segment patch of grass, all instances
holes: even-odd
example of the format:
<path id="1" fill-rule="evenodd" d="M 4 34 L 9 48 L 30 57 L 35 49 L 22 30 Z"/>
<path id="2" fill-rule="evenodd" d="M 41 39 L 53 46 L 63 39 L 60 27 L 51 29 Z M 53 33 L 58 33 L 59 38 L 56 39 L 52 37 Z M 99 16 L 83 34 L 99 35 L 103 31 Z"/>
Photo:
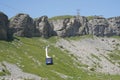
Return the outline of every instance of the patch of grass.
<path id="1" fill-rule="evenodd" d="M 0 72 L 0 76 L 5 76 L 7 74 L 4 72 Z"/>
<path id="2" fill-rule="evenodd" d="M 0 72 L 0 76 L 10 75 L 10 73 L 7 69 L 5 65 L 2 63 L 0 64 L 4 67 L 3 68 Z"/>
<path id="3" fill-rule="evenodd" d="M 112 38 L 115 38 L 119 40 L 120 38 L 120 36 L 112 36 Z"/>
<path id="4" fill-rule="evenodd" d="M 65 15 L 61 16 L 56 16 L 48 19 L 51 20 L 62 20 L 68 18 L 73 18 L 75 16 L 69 15 Z"/>
<path id="5" fill-rule="evenodd" d="M 57 36 L 54 36 L 47 39 L 47 41 L 49 41 L 51 43 L 55 43 L 61 38 Z"/>
<path id="6" fill-rule="evenodd" d="M 77 36 L 67 37 L 64 39 L 71 40 L 76 40 L 77 41 L 82 39 L 89 38 L 93 39 L 93 35 L 85 35 L 83 36 Z"/>
<path id="7" fill-rule="evenodd" d="M 88 21 L 94 19 L 94 16 L 87 16 Z"/>
<path id="8" fill-rule="evenodd" d="M 104 57 L 113 64 L 115 63 L 110 59 L 110 58 L 105 56 L 101 54 L 103 57 Z"/>
<path id="9" fill-rule="evenodd" d="M 111 60 L 120 60 L 120 50 L 114 50 L 113 52 L 108 54 L 108 56 L 109 56 Z"/>
<path id="10" fill-rule="evenodd" d="M 101 59 L 97 56 L 93 54 L 91 54 L 92 57 L 97 59 L 97 60 L 101 61 Z"/>

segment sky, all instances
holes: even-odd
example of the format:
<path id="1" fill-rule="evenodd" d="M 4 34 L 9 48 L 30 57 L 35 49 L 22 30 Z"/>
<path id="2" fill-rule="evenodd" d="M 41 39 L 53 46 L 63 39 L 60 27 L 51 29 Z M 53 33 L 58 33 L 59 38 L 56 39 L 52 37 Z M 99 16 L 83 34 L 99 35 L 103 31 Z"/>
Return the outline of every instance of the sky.
<path id="1" fill-rule="evenodd" d="M 55 16 L 66 15 L 77 15 L 77 10 L 79 10 L 80 15 L 83 16 L 91 16 L 95 15 L 102 16 L 106 18 L 118 16 L 120 16 L 120 9 L 119 11 L 120 5 L 120 0 L 0 0 L 0 11 L 2 11 L 4 13 L 10 18 L 18 14 L 19 13 L 23 13 L 28 14 L 33 18 L 42 17 L 40 16 L 46 15 L 50 18 Z"/>

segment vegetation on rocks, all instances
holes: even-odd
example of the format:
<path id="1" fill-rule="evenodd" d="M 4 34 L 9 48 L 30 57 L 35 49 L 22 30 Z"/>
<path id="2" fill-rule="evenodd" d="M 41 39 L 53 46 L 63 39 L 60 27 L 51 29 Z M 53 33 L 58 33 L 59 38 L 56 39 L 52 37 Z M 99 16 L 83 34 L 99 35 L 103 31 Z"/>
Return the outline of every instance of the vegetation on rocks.
<path id="1" fill-rule="evenodd" d="M 94 19 L 94 16 L 87 16 L 88 21 Z"/>
<path id="2" fill-rule="evenodd" d="M 62 20 L 68 18 L 73 18 L 75 16 L 69 15 L 64 15 L 62 16 L 57 16 L 49 18 L 49 20 Z"/>

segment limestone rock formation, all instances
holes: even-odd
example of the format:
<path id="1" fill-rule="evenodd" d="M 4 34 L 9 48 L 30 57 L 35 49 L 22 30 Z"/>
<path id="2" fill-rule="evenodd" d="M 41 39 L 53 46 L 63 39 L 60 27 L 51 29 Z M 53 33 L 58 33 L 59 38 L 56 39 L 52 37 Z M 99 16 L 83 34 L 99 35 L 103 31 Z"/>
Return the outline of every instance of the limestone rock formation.
<path id="1" fill-rule="evenodd" d="M 59 21 L 60 23 L 58 24 L 56 23 L 56 24 L 55 23 L 52 24 L 54 25 L 54 28 L 56 28 L 54 29 L 58 36 L 61 36 L 61 37 L 69 37 L 69 36 L 74 36 L 77 35 L 77 32 L 79 32 L 80 22 L 79 23 L 77 19 L 73 18 L 70 19 L 70 18 L 66 18 L 66 19 Z M 57 24 L 57 25 L 56 24 Z"/>
<path id="2" fill-rule="evenodd" d="M 7 34 L 8 36 L 8 21 L 9 23 L 7 15 L 3 14 L 5 13 L 0 12 L 0 40 L 7 40 L 8 38 Z"/>
<path id="3" fill-rule="evenodd" d="M 72 18 L 67 18 L 63 20 L 59 20 L 55 21 L 52 22 L 54 27 L 54 29 L 58 36 L 65 37 L 75 36 L 79 35 L 83 35 L 88 34 L 89 29 L 87 23 L 87 19 L 84 17 L 76 17 Z"/>
<path id="4" fill-rule="evenodd" d="M 19 13 L 21 14 L 17 14 L 15 17 L 11 18 L 9 28 L 10 26 L 10 31 L 9 29 L 10 33 L 11 34 L 18 36 L 27 37 L 32 37 L 34 32 L 34 22 L 32 18 L 28 15 L 27 14 Z"/>
<path id="5" fill-rule="evenodd" d="M 60 19 L 56 20 L 53 20 L 49 22 L 52 24 L 52 25 L 55 32 L 55 34 L 53 35 L 58 36 L 63 36 L 61 34 L 61 30 L 64 28 L 63 23 L 64 20 L 58 20 Z"/>
<path id="6" fill-rule="evenodd" d="M 110 26 L 109 26 L 111 30 L 111 34 L 114 35 L 120 36 L 120 16 L 118 17 L 116 17 L 108 18 L 108 21 Z"/>
<path id="7" fill-rule="evenodd" d="M 88 25 L 89 27 L 89 34 L 95 35 L 98 36 L 106 36 L 104 35 L 110 32 L 108 31 L 107 31 L 109 27 L 108 21 L 104 18 L 102 17 L 98 17 L 96 18 L 95 18 L 89 21 Z"/>
<path id="8" fill-rule="evenodd" d="M 120 16 L 116 17 L 109 18 L 107 19 L 103 17 L 99 16 L 92 16 L 92 19 L 89 20 L 87 17 L 81 16 L 77 16 L 73 18 L 60 19 L 56 20 L 48 20 L 48 18 L 47 16 L 43 16 L 37 19 L 33 20 L 29 15 L 21 13 L 18 14 L 9 20 L 8 19 L 8 18 L 4 13 L 0 12 L 0 40 L 5 40 L 12 39 L 13 36 L 31 37 L 41 37 L 48 38 L 52 36 L 68 37 L 73 36 L 77 36 L 89 34 L 99 36 L 111 36 L 115 35 L 120 36 Z"/>
<path id="9" fill-rule="evenodd" d="M 48 17 L 47 16 L 43 16 L 41 17 L 36 20 L 35 21 L 35 27 L 36 25 L 34 36 L 47 38 L 53 35 L 53 28 L 50 24 L 48 20 Z"/>
<path id="10" fill-rule="evenodd" d="M 79 33 L 80 35 L 84 35 L 89 34 L 89 32 L 88 21 L 86 17 L 82 16 L 78 16 L 79 22 L 80 20 L 81 25 L 79 29 Z"/>

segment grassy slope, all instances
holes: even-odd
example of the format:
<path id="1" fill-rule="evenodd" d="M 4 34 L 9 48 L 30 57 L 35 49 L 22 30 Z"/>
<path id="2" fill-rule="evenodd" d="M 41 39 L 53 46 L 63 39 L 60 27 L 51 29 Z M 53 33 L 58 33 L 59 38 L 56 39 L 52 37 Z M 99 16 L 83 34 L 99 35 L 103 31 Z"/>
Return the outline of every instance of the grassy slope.
<path id="1" fill-rule="evenodd" d="M 99 74 L 88 72 L 79 68 L 72 64 L 80 65 L 82 65 L 81 64 L 74 61 L 73 59 L 74 57 L 69 55 L 65 52 L 64 52 L 52 45 L 58 39 L 57 37 L 53 37 L 49 39 L 35 38 L 24 38 L 18 37 L 19 40 L 15 40 L 11 42 L 1 41 L 0 42 L 0 62 L 5 61 L 7 61 L 13 63 L 17 65 L 21 68 L 26 72 L 35 74 L 40 76 L 44 78 L 48 78 L 48 80 L 64 80 L 61 76 L 60 74 L 62 74 L 69 76 L 65 80 L 111 80 L 119 80 L 120 78 L 120 76 L 116 75 L 109 75 Z M 54 63 L 54 65 L 48 65 L 48 67 L 45 63 L 45 52 L 44 48 L 46 45 L 50 45 L 49 51 L 49 55 L 53 57 Z M 59 75 L 56 73 L 60 73 Z"/>
<path id="2" fill-rule="evenodd" d="M 65 15 L 61 16 L 56 16 L 48 19 L 51 20 L 60 20 L 68 18 L 73 18 L 75 16 L 69 15 Z"/>

